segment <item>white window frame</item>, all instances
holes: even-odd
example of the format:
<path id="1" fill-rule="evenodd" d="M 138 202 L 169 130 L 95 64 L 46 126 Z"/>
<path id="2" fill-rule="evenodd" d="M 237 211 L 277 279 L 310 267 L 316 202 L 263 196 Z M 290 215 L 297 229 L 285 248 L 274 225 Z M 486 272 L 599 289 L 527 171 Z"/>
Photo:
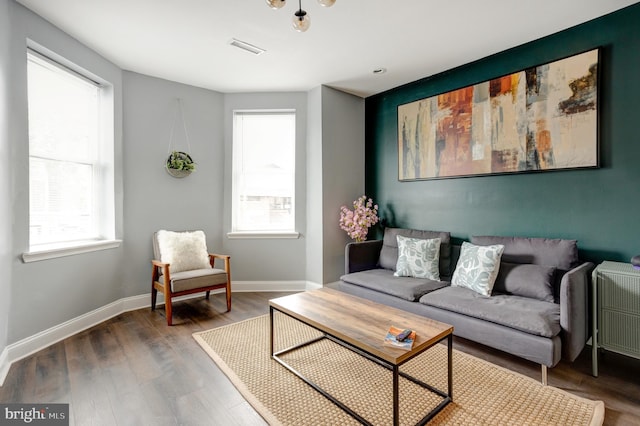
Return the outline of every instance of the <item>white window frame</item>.
<path id="1" fill-rule="evenodd" d="M 57 72 L 65 72 L 97 87 L 99 99 L 99 111 L 98 140 L 94 148 L 95 154 L 91 164 L 93 165 L 93 181 L 92 194 L 94 201 L 91 208 L 94 225 L 92 235 L 85 239 L 69 241 L 52 241 L 36 244 L 29 239 L 29 250 L 22 255 L 24 263 L 119 247 L 121 242 L 115 238 L 115 169 L 114 90 L 113 85 L 107 81 L 41 46 L 29 40 L 26 57 L 28 61 L 33 61 Z M 31 219 L 29 219 L 29 229 L 31 226 Z"/>
<path id="2" fill-rule="evenodd" d="M 298 238 L 300 233 L 295 230 L 296 224 L 296 205 L 295 200 L 296 184 L 295 161 L 296 141 L 297 113 L 295 109 L 270 109 L 248 110 L 234 110 L 232 116 L 233 147 L 232 150 L 233 155 L 232 164 L 232 186 L 231 191 L 232 201 L 231 224 L 231 232 L 227 233 L 228 238 L 236 239 L 277 238 Z M 238 116 L 249 115 L 275 115 L 286 114 L 293 115 L 294 123 L 293 135 L 294 139 L 293 151 L 294 167 L 291 178 L 292 180 L 291 209 L 293 216 L 293 223 L 291 229 L 281 229 L 249 230 L 239 228 L 238 223 L 240 188 L 243 174 L 241 167 L 243 160 L 243 146 L 241 138 L 238 134 L 238 124 L 237 120 Z"/>

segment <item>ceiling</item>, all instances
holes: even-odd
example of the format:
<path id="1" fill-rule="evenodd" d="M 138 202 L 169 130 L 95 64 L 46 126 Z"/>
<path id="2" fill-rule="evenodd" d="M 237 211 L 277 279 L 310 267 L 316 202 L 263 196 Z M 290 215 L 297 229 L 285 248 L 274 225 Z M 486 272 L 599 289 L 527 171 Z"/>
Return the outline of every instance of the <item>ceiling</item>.
<path id="1" fill-rule="evenodd" d="M 311 19 L 311 28 L 303 34 L 292 30 L 291 19 L 298 6 L 298 1 L 290 0 L 282 9 L 272 10 L 261 0 L 16 0 L 74 37 L 123 69 L 221 92 L 306 91 L 321 85 L 327 85 L 359 96 L 366 97 L 464 64 L 559 31 L 635 3 L 638 0 L 544 0 L 530 1 L 498 0 L 337 0 L 333 7 L 325 8 L 315 0 L 301 0 Z M 263 54 L 255 55 L 229 45 L 233 37 L 266 50 Z M 373 69 L 386 68 L 386 73 L 374 74 Z"/>

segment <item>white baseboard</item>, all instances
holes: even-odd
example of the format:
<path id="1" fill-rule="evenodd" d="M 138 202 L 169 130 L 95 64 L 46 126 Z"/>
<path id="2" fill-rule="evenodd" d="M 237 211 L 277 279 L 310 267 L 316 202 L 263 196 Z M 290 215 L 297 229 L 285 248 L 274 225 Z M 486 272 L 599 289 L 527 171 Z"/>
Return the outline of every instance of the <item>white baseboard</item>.
<path id="1" fill-rule="evenodd" d="M 0 354 L 0 386 L 2 386 L 12 363 L 8 361 L 8 351 L 6 347 Z"/>
<path id="2" fill-rule="evenodd" d="M 0 386 L 2 386 L 11 366 L 15 362 L 28 356 L 64 339 L 87 329 L 125 312 L 150 307 L 150 293 L 121 299 L 55 326 L 7 346 L 0 354 Z M 304 291 L 322 287 L 323 285 L 306 281 L 233 281 L 233 292 L 275 292 Z M 194 294 L 173 299 L 177 301 L 201 296 L 200 294 Z M 158 305 L 164 305 L 162 294 L 158 294 Z M 219 293 L 225 290 L 218 290 L 211 293 Z"/>

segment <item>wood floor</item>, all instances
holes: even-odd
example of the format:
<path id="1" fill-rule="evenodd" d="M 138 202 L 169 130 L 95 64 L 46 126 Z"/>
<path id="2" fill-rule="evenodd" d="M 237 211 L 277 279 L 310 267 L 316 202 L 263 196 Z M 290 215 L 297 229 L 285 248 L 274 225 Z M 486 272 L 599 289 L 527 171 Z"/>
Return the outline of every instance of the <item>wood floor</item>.
<path id="1" fill-rule="evenodd" d="M 225 313 L 224 294 L 212 295 L 210 301 L 200 298 L 176 303 L 174 309 L 174 327 L 167 327 L 163 309 L 154 312 L 144 309 L 125 313 L 45 349 L 14 364 L 0 390 L 0 402 L 55 403 L 70 403 L 70 425 L 261 425 L 266 424 L 242 397 L 193 339 L 191 333 L 251 318 L 268 312 L 267 300 L 286 293 L 234 293 L 232 312 Z M 562 363 L 549 371 L 549 384 L 581 396 L 605 401 L 606 406 L 605 425 L 640 425 L 640 361 L 608 353 L 600 360 L 600 378 L 591 377 L 591 355 L 587 348 L 574 364 Z M 453 347 L 539 380 L 540 370 L 538 365 L 456 337 Z"/>

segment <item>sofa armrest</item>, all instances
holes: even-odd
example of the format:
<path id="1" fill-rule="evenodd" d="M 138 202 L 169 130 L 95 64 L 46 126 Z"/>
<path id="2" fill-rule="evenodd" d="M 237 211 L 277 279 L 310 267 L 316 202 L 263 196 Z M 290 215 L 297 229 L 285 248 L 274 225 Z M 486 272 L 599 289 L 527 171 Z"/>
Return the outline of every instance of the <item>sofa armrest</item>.
<path id="1" fill-rule="evenodd" d="M 383 242 L 382 240 L 369 240 L 371 241 L 355 242 L 348 243 L 345 248 L 345 274 L 378 268 L 379 257 Z"/>
<path id="2" fill-rule="evenodd" d="M 589 314 L 589 278 L 591 273 L 594 268 L 594 263 L 586 262 L 581 265 L 567 272 L 562 278 L 560 288 L 560 323 L 562 330 L 562 354 L 563 358 L 570 361 L 574 361 L 582 351 L 589 336 L 589 326 L 588 322 Z"/>

